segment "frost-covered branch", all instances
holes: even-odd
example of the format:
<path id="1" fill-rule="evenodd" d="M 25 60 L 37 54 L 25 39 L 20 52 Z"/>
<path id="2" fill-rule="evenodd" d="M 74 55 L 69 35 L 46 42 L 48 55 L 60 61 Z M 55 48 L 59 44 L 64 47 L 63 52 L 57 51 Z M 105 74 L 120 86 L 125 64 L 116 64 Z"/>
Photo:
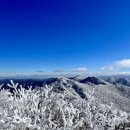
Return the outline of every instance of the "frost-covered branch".
<path id="1" fill-rule="evenodd" d="M 33 90 L 30 88 L 27 90 L 21 86 L 18 85 L 18 82 L 16 85 L 11 79 L 11 84 L 8 84 L 9 87 L 14 88 L 14 94 L 13 94 L 8 90 L 4 90 L 3 88 L 0 92 L 0 126 L 1 130 L 56 130 L 90 130 L 88 129 L 97 130 L 102 130 L 106 129 L 110 130 L 114 130 L 117 125 L 123 124 L 128 122 L 128 117 L 129 117 L 127 113 L 120 110 L 114 108 L 113 105 L 96 104 L 95 100 L 93 96 L 94 91 L 86 93 L 86 95 L 87 99 L 82 99 L 79 95 L 77 98 L 74 94 L 74 97 L 70 96 L 67 92 L 62 93 L 58 93 L 54 91 L 53 90 L 53 86 L 49 86 L 45 85 L 42 89 L 37 90 Z"/>

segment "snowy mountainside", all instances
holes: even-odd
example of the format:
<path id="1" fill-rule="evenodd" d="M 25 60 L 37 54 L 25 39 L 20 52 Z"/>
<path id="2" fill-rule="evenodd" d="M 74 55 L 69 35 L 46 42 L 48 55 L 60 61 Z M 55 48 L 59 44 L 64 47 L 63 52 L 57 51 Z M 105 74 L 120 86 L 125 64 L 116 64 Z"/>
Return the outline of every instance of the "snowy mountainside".
<path id="1" fill-rule="evenodd" d="M 106 79 L 106 81 L 112 84 L 117 85 L 124 85 L 130 87 L 130 79 L 126 78 L 120 78 L 108 77 L 110 78 Z"/>
<path id="2" fill-rule="evenodd" d="M 85 93 L 91 91 L 95 90 L 94 94 L 95 98 L 97 98 L 98 101 L 105 104 L 110 104 L 111 102 L 115 105 L 114 106 L 120 109 L 125 111 L 130 112 L 130 87 L 118 84 L 115 85 L 107 82 L 99 78 L 95 77 L 90 77 L 82 79 L 81 81 L 85 80 L 88 82 L 82 83 L 80 81 L 76 81 L 73 79 L 62 77 L 54 77 L 42 80 L 30 80 L 17 80 L 13 81 L 16 83 L 17 82 L 23 85 L 24 88 L 27 88 L 27 86 L 33 86 L 31 87 L 36 88 L 39 86 L 41 87 L 45 85 L 43 84 L 47 84 L 53 87 L 52 91 L 53 90 L 55 92 L 64 93 L 66 90 L 69 94 L 73 95 L 78 96 L 84 99 L 86 98 Z M 3 83 L 1 79 L 1 84 L 5 83 L 4 84 L 2 88 L 11 89 L 5 84 L 9 83 L 9 80 L 4 80 L 4 82 Z M 80 76 L 76 76 L 77 79 Z"/>
<path id="3" fill-rule="evenodd" d="M 9 87 L 14 89 L 13 94 L 8 90 L 6 90 L 0 85 L 1 90 L 0 93 L 0 129 L 2 130 L 6 129 L 7 130 L 122 130 L 119 128 L 126 126 L 129 122 L 130 115 L 128 113 L 124 112 L 119 109 L 115 108 L 111 103 L 109 105 L 100 103 L 93 94 L 96 93 L 93 91 L 94 85 L 93 87 L 89 85 L 80 83 L 76 81 L 71 80 L 67 78 L 63 78 L 59 77 L 48 84 L 40 87 L 40 86 L 32 90 L 31 86 L 28 90 L 23 87 L 17 83 L 12 82 L 6 85 L 10 86 Z"/>
<path id="4" fill-rule="evenodd" d="M 89 92 L 94 90 L 94 97 L 100 102 L 108 105 L 112 102 L 116 108 L 117 107 L 119 109 L 129 112 L 130 112 L 130 88 L 125 86 L 120 86 L 111 84 L 104 81 L 106 83 L 105 85 L 101 84 L 99 85 L 91 84 L 87 84 L 81 83 L 77 81 L 71 80 L 67 78 L 63 78 L 64 77 L 60 78 L 56 78 L 58 79 L 50 84 L 49 85 L 53 86 L 54 91 L 57 91 L 62 92 L 66 90 L 67 91 L 72 94 L 80 96 L 82 98 L 86 98 L 85 93 Z"/>

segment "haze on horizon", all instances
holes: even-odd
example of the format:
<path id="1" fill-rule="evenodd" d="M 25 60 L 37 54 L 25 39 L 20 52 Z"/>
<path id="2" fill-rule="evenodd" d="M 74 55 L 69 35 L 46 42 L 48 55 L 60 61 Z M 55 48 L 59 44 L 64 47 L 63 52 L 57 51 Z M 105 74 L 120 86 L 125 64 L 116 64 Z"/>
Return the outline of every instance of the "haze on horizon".
<path id="1" fill-rule="evenodd" d="M 64 73 L 81 74 L 96 74 L 94 73 L 103 74 L 130 74 L 130 7 L 130 0 L 121 1 L 123 0 L 111 0 L 107 1 L 101 0 L 96 0 L 88 1 L 84 0 L 80 1 L 76 0 L 69 0 L 63 1 L 59 0 L 39 1 L 32 0 L 30 1 L 26 0 L 18 1 L 1 0 L 0 9 L 0 60 L 1 58 L 0 67 L 0 76 L 16 75 L 51 74 L 60 74 Z"/>

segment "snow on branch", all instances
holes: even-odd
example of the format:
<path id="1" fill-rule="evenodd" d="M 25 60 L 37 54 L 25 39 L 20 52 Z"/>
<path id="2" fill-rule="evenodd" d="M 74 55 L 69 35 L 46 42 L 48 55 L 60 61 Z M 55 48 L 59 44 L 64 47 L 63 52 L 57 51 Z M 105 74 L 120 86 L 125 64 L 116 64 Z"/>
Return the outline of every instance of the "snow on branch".
<path id="1" fill-rule="evenodd" d="M 16 94 L 12 94 L 9 90 L 4 90 L 3 88 L 0 92 L 0 129 L 3 130 L 58 130 L 106 130 L 113 130 L 122 123 L 127 123 L 128 121 L 128 117 L 129 117 L 127 113 L 120 110 L 114 108 L 113 105 L 96 104 L 93 95 L 94 91 L 92 92 L 86 93 L 86 97 L 87 96 L 89 100 L 83 99 L 80 96 L 76 98 L 72 98 L 72 95 L 70 96 L 65 93 L 61 94 L 56 92 L 52 90 L 52 86 L 45 85 L 42 89 L 36 90 L 29 89 L 27 90 L 21 86 L 18 89 L 18 83 L 15 84 L 11 79 L 11 84 L 8 84 L 9 87 L 14 88 L 14 93 Z M 2 85 L 0 85 L 1 89 Z"/>

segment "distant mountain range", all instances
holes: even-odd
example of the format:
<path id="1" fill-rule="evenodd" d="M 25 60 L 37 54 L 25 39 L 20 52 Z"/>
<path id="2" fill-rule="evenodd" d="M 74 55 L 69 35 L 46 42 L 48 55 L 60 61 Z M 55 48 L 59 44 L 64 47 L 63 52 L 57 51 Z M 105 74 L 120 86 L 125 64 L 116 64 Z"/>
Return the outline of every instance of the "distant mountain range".
<path id="1" fill-rule="evenodd" d="M 109 104 L 112 102 L 116 108 L 117 107 L 119 109 L 129 112 L 130 112 L 130 80 L 126 78 L 109 77 L 104 79 L 105 78 L 93 77 L 83 77 L 78 75 L 76 76 L 67 78 L 65 77 L 54 77 L 42 79 L 14 79 L 14 82 L 17 83 L 17 82 L 22 85 L 24 86 L 22 87 L 29 88 L 26 86 L 33 86 L 33 89 L 39 89 L 40 87 L 44 87 L 45 84 L 47 84 L 51 86 L 53 86 L 53 91 L 59 92 L 62 93 L 67 91 L 70 95 L 76 95 L 81 97 L 82 98 L 87 98 L 85 93 L 91 91 L 95 90 L 94 95 L 97 100 L 104 104 Z M 5 84 L 7 84 L 11 81 L 8 79 L 1 79 L 0 82 L 0 84 L 4 84 L 2 88 L 9 89 L 12 91 L 12 89 Z"/>
<path id="2" fill-rule="evenodd" d="M 104 77 L 106 78 L 102 77 L 104 78 L 100 77 L 93 77 L 95 76 L 90 77 L 86 77 L 78 75 L 77 75 L 73 77 L 66 77 L 69 79 L 80 82 L 81 83 L 87 84 L 102 85 L 112 84 L 115 85 L 122 85 L 130 87 L 130 79 L 126 78 L 118 77 L 120 78 L 116 77 L 106 77 L 108 78 Z M 17 78 L 19 79 L 15 78 L 13 80 L 14 82 L 18 82 L 20 84 L 24 86 L 42 86 L 44 84 L 49 84 L 57 80 L 58 76 L 57 77 L 55 76 L 56 77 L 51 77 L 39 79 L 32 79 L 34 78 L 27 79 Z M 0 79 L 0 84 L 6 84 L 10 82 L 10 78 L 6 79 Z"/>
<path id="3" fill-rule="evenodd" d="M 106 81 L 112 84 L 116 85 L 120 84 L 118 85 L 122 85 L 129 86 L 130 88 L 130 80 L 126 78 L 117 78 L 111 77 L 107 79 L 106 80 Z"/>

